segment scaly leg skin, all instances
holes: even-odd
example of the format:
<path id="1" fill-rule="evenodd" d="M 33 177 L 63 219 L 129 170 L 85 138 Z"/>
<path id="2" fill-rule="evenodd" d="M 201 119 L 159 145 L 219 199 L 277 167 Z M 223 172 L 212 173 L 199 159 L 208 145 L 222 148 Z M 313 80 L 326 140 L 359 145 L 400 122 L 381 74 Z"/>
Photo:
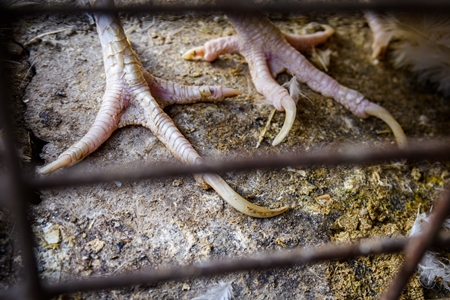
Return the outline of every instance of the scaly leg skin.
<path id="1" fill-rule="evenodd" d="M 382 107 L 371 102 L 358 92 L 341 85 L 329 76 L 315 68 L 307 59 L 295 49 L 303 50 L 323 42 L 335 32 L 329 26 L 324 26 L 325 31 L 309 35 L 299 36 L 283 33 L 263 15 L 228 15 L 237 32 L 236 36 L 224 37 L 207 42 L 204 46 L 193 48 L 184 54 L 183 58 L 189 60 L 204 60 L 210 62 L 214 60 L 221 54 L 239 52 L 246 58 L 254 84 L 258 92 L 264 95 L 277 110 L 286 112 L 284 125 L 272 144 L 277 145 L 285 138 L 293 124 L 296 112 L 296 103 L 289 95 L 287 90 L 278 85 L 274 78 L 277 74 L 287 70 L 294 75 L 301 82 L 305 83 L 313 90 L 325 96 L 333 98 L 359 117 L 364 118 L 371 116 L 376 116 L 388 124 L 395 136 L 399 147 L 405 147 L 407 143 L 405 135 L 401 127 L 388 111 Z"/>
<path id="2" fill-rule="evenodd" d="M 106 76 L 106 89 L 100 110 L 92 126 L 84 137 L 60 155 L 57 160 L 41 168 L 38 172 L 45 174 L 56 170 L 62 167 L 74 165 L 98 148 L 118 128 L 129 125 L 141 125 L 150 129 L 155 136 L 165 145 L 176 158 L 187 164 L 195 165 L 202 164 L 203 160 L 177 128 L 171 119 L 163 110 L 166 105 L 193 103 L 201 101 L 221 101 L 225 97 L 238 95 L 238 90 L 213 86 L 200 87 L 192 86 L 184 86 L 168 81 L 153 77 L 143 67 L 132 48 L 123 30 L 118 14 L 100 13 L 94 15 L 102 47 Z M 286 211 L 288 207 L 269 209 L 250 203 L 239 195 L 219 176 L 215 174 L 198 174 L 196 179 L 202 187 L 212 187 L 225 200 L 238 210 L 247 215 L 260 218 L 273 217 Z M 114 4 L 112 0 L 91 0 L 92 6 L 103 7 Z"/>

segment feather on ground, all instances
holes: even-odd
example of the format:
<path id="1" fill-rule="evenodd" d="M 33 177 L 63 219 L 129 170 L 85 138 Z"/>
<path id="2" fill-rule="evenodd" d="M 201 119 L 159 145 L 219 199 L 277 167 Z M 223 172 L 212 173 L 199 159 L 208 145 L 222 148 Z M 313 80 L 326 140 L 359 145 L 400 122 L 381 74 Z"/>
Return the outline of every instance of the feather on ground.
<path id="1" fill-rule="evenodd" d="M 205 293 L 192 299 L 193 300 L 230 300 L 234 298 L 233 294 L 233 290 L 232 286 L 230 282 L 220 282 L 215 286 L 210 289 Z"/>
<path id="2" fill-rule="evenodd" d="M 438 257 L 438 253 L 427 251 L 418 266 L 418 273 L 420 276 L 420 280 L 423 285 L 428 288 L 431 288 L 435 286 L 436 282 L 440 282 L 445 289 L 450 290 L 450 263 L 447 258 L 442 261 L 443 259 Z M 421 235 L 427 223 L 429 223 L 429 217 L 424 213 L 418 215 L 411 230 L 410 235 L 411 237 Z M 448 219 L 443 223 L 443 228 L 450 230 L 450 219 Z"/>

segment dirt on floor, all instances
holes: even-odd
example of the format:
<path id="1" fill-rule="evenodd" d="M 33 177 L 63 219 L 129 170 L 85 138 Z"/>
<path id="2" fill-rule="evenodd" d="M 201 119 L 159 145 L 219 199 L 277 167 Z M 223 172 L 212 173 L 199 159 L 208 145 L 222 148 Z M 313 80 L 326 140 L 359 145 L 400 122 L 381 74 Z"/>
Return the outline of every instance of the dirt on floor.
<path id="1" fill-rule="evenodd" d="M 192 177 L 173 178 L 40 191 L 40 203 L 31 205 L 30 212 L 36 239 L 36 251 L 41 277 L 53 282 L 82 277 L 118 274 L 149 267 L 158 268 L 254 254 L 262 251 L 322 245 L 329 242 L 346 243 L 366 238 L 407 235 L 418 212 L 427 212 L 450 179 L 450 164 L 446 162 L 418 162 L 395 161 L 381 165 L 302 168 L 295 166 L 278 170 L 261 170 L 223 174 L 224 179 L 243 196 L 255 203 L 269 207 L 289 204 L 292 208 L 287 212 L 272 219 L 255 219 L 239 213 L 225 202 L 212 190 L 204 191 Z M 374 147 L 396 143 L 386 125 L 376 118 L 360 119 L 335 102 L 300 85 L 305 96 L 299 100 L 297 117 L 292 130 L 283 143 L 275 147 L 270 144 L 283 124 L 284 114 L 277 111 L 259 148 L 256 144 L 272 110 L 254 88 L 245 59 L 237 54 L 223 56 L 213 63 L 184 61 L 180 56 L 187 50 L 214 38 L 234 34 L 232 26 L 223 14 L 184 14 L 176 15 L 120 15 L 126 32 L 145 67 L 155 76 L 185 84 L 204 85 L 221 85 L 240 89 L 242 94 L 218 104 L 204 103 L 167 107 L 166 111 L 197 151 L 208 160 L 281 153 L 286 150 L 311 152 L 321 149 L 342 149 L 344 144 Z M 96 116 L 105 86 L 105 78 L 100 45 L 95 28 L 85 15 L 48 15 L 26 16 L 14 23 L 9 44 L 13 73 L 14 110 L 20 149 L 26 169 L 35 172 L 36 166 L 55 160 L 59 154 L 85 134 Z M 374 63 L 370 57 L 372 36 L 362 13 L 344 14 L 323 14 L 293 15 L 271 14 L 271 19 L 285 31 L 300 33 L 311 22 L 329 24 L 337 31 L 318 51 L 332 51 L 327 73 L 341 83 L 362 93 L 391 112 L 412 141 L 450 140 L 450 102 L 416 79 L 407 71 L 394 69 L 387 60 Z M 375 299 L 385 288 L 402 262 L 402 255 L 383 255 L 275 270 L 245 272 L 218 277 L 71 295 L 75 299 L 191 299 L 221 282 L 232 283 L 235 299 Z M 174 160 L 168 150 L 144 127 L 128 127 L 116 131 L 107 142 L 83 162 L 95 169 L 139 163 L 147 164 Z M 0 216 L 2 230 L 0 247 L 5 255 L 0 258 L 0 279 L 2 288 L 12 285 L 18 279 L 13 267 L 21 264 L 10 238 L 14 228 L 4 211 Z M 448 295 L 439 283 L 431 290 L 424 290 L 415 275 L 404 294 L 403 299 L 429 299 Z M 291 76 L 282 73 L 277 79 L 282 84 Z M 315 58 L 311 51 L 306 57 Z"/>

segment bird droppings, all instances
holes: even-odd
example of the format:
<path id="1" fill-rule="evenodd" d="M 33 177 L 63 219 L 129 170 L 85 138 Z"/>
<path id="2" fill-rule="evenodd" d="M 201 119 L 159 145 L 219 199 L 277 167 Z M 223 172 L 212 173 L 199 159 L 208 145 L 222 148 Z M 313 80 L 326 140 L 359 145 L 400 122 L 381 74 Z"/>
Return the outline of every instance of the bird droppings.
<path id="1" fill-rule="evenodd" d="M 226 205 L 215 193 L 201 189 L 190 175 L 182 179 L 168 178 L 138 182 L 41 191 L 41 203 L 30 208 L 35 233 L 50 223 L 57 225 L 61 233 L 59 247 L 53 249 L 39 242 L 36 249 L 40 273 L 45 279 L 58 281 L 73 277 L 109 275 L 136 270 L 197 262 L 227 257 L 246 256 L 260 251 L 319 245 L 329 241 L 341 243 L 382 236 L 407 235 L 419 210 L 427 211 L 449 180 L 450 164 L 441 162 L 393 163 L 384 165 L 306 168 L 294 166 L 280 170 L 263 170 L 222 174 L 232 187 L 255 203 L 270 206 L 279 201 L 293 208 L 275 219 L 259 220 L 242 215 Z M 179 54 L 212 38 L 231 34 L 233 29 L 225 17 L 214 15 L 187 15 L 179 16 L 157 15 L 122 15 L 125 29 L 134 26 L 130 39 L 146 67 L 156 76 L 188 84 L 217 84 L 240 89 L 242 94 L 221 104 L 201 104 L 168 107 L 166 111 L 203 157 L 210 159 L 278 153 L 285 150 L 312 152 L 316 149 L 340 149 L 343 142 L 375 146 L 391 141 L 391 135 L 376 133 L 387 128 L 380 120 L 360 120 L 335 103 L 301 85 L 308 98 L 299 98 L 297 118 L 287 140 L 275 148 L 270 145 L 283 123 L 284 114 L 276 113 L 258 149 L 255 145 L 271 111 L 270 107 L 261 105 L 262 99 L 248 80 L 248 67 L 240 55 L 227 55 L 213 64 L 184 62 Z M 30 149 L 26 129 L 48 142 L 40 155 L 48 162 L 85 133 L 95 117 L 104 88 L 100 48 L 94 26 L 89 26 L 86 16 L 44 16 L 23 18 L 14 28 L 13 40 L 23 44 L 40 34 L 68 27 L 76 28 L 72 35 L 56 34 L 54 43 L 35 42 L 27 47 L 31 54 L 14 55 L 19 74 L 13 86 L 16 103 L 27 98 L 26 108 L 14 110 L 21 148 Z M 436 138 L 449 140 L 450 102 L 419 83 L 407 72 L 396 71 L 383 61 L 374 67 L 370 58 L 371 33 L 362 15 L 313 14 L 293 19 L 278 15 L 273 21 L 292 32 L 313 21 L 332 25 L 337 32 L 323 47 L 332 51 L 328 74 L 386 107 L 399 121 L 409 138 L 420 141 Z M 198 279 L 74 295 L 80 298 L 190 299 L 204 293 L 220 281 L 231 282 L 236 299 L 315 299 L 353 299 L 363 295 L 368 299 L 376 299 L 395 273 L 402 261 L 402 255 L 384 255 L 277 270 L 244 272 L 207 279 Z M 97 168 L 107 165 L 174 161 L 169 152 L 144 128 L 129 127 L 120 130 L 85 162 Z M 13 226 L 4 226 L 7 215 L 3 212 L 0 216 L 0 247 L 6 254 L 0 258 L 0 281 L 3 288 L 14 282 L 13 265 L 20 263 L 20 256 L 11 249 L 9 236 Z M 438 285 L 431 291 L 424 291 L 415 277 L 403 295 L 403 299 L 419 299 L 448 296 Z M 282 73 L 278 78 L 282 84 L 291 78 Z M 41 111 L 53 112 L 42 121 Z M 63 89 L 65 99 L 55 94 Z M 181 24 L 188 30 L 177 32 Z M 29 170 L 37 164 L 25 163 Z M 79 48 L 81 52 L 67 50 Z"/>
<path id="2" fill-rule="evenodd" d="M 86 243 L 84 251 L 91 252 L 95 254 L 102 250 L 105 245 L 105 242 L 100 240 L 97 238 L 93 240 L 87 243 Z"/>
<path id="3" fill-rule="evenodd" d="M 42 236 L 45 241 L 47 245 L 46 246 L 54 249 L 59 248 L 59 246 L 62 240 L 61 237 L 61 231 L 58 225 L 56 224 L 48 224 L 48 225 L 42 228 L 43 235 Z"/>

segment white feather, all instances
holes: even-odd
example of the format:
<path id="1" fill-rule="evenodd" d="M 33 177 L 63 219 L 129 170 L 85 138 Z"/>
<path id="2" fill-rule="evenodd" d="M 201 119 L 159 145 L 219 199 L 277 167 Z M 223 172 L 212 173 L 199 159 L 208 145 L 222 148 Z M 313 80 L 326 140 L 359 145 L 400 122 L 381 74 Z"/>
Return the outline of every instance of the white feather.
<path id="1" fill-rule="evenodd" d="M 223 282 L 219 282 L 217 286 L 215 286 L 210 289 L 205 293 L 192 299 L 193 300 L 230 300 L 234 298 L 233 293 L 233 289 L 230 281 L 229 283 Z"/>
<path id="2" fill-rule="evenodd" d="M 381 28 L 392 35 L 392 40 L 396 42 L 391 44 L 393 60 L 394 64 L 398 67 L 406 67 L 417 74 L 419 79 L 424 82 L 429 82 L 435 85 L 437 90 L 448 96 L 450 95 L 450 20 L 447 15 L 433 14 L 403 14 L 399 13 L 382 16 Z"/>
<path id="3" fill-rule="evenodd" d="M 300 85 L 297 79 L 296 80 L 296 76 L 293 76 L 290 81 L 284 83 L 282 86 L 286 88 L 289 92 L 290 97 L 294 100 L 295 103 L 297 103 L 300 96 L 302 96 L 311 101 L 300 89 Z"/>
<path id="4" fill-rule="evenodd" d="M 450 267 L 449 260 L 444 258 L 438 258 L 438 254 L 433 252 L 427 251 L 418 266 L 418 273 L 420 276 L 421 283 L 426 287 L 429 288 L 433 287 L 438 281 L 442 284 L 442 286 L 448 290 L 450 290 Z M 422 233 L 427 223 L 429 223 L 429 217 L 424 213 L 418 215 L 411 229 L 410 236 L 416 236 Z M 447 219 L 442 226 L 446 229 L 450 229 L 450 219 Z"/>

